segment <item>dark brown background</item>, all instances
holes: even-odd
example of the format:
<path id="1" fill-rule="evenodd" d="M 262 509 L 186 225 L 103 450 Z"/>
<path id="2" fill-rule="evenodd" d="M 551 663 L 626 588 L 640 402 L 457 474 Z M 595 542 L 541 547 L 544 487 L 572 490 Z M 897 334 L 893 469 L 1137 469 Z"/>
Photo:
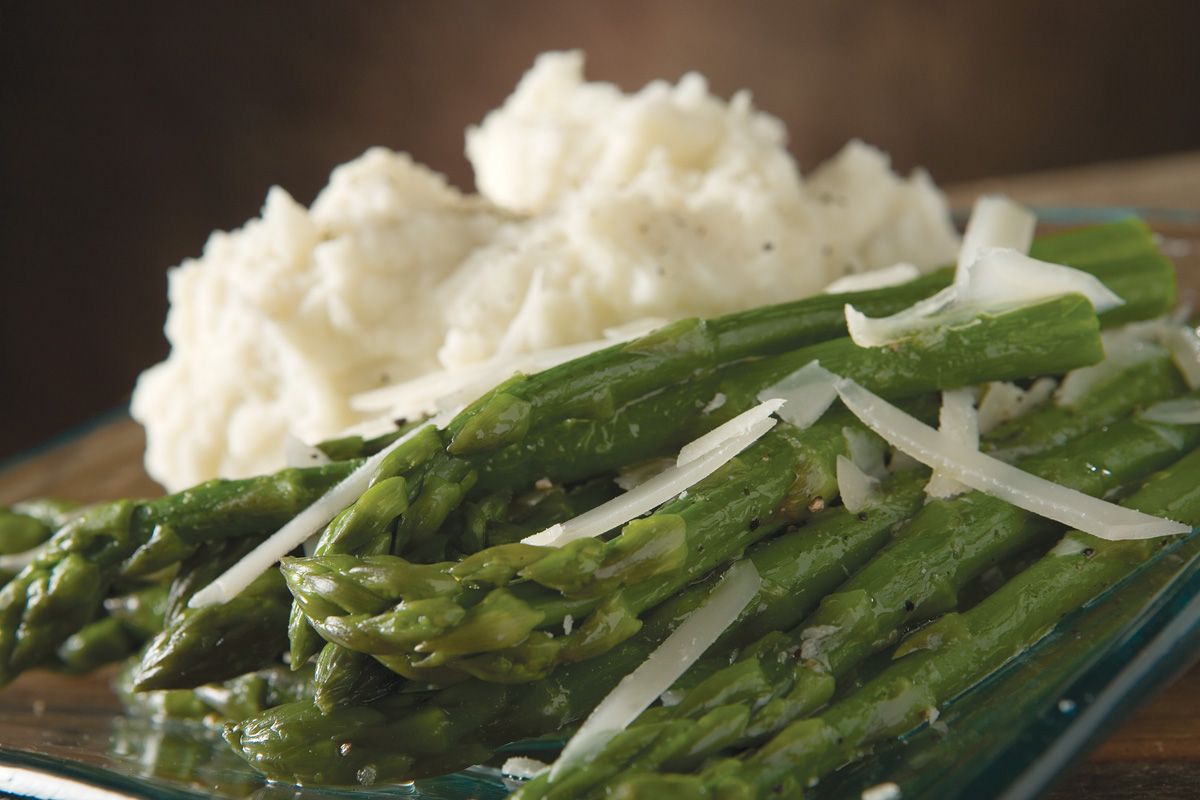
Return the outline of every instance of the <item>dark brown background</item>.
<path id="1" fill-rule="evenodd" d="M 889 151 L 900 171 L 923 165 L 942 183 L 1200 147 L 1200 63 L 1194 51 L 1200 4 L 1173 1 L 987 0 L 980 2 L 662 2 L 651 0 L 492 2 L 3 2 L 0 13 L 0 459 L 125 402 L 138 371 L 164 357 L 165 269 L 199 252 L 210 230 L 235 228 L 257 213 L 269 186 L 278 183 L 309 204 L 333 167 L 376 143 L 406 150 L 470 188 L 461 131 L 503 100 L 539 51 L 580 47 L 588 51 L 588 75 L 632 90 L 655 78 L 677 79 L 688 70 L 701 70 L 721 96 L 749 86 L 759 106 L 784 118 L 792 132 L 792 149 L 805 171 L 856 135 Z"/>

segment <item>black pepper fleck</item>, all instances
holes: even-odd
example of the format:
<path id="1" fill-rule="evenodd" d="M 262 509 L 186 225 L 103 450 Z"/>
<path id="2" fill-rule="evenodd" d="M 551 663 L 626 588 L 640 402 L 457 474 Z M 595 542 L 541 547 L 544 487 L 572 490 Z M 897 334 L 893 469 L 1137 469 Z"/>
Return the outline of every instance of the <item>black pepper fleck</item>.
<path id="1" fill-rule="evenodd" d="M 752 531 L 756 530 L 760 526 L 760 521 L 757 517 L 750 520 L 749 525 L 749 530 Z"/>

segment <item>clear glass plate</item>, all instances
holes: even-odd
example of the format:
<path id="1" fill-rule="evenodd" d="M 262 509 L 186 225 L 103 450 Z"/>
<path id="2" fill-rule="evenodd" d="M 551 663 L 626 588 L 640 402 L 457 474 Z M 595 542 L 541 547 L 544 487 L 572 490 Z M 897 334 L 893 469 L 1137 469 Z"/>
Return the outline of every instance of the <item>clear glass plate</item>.
<path id="1" fill-rule="evenodd" d="M 809 795 L 817 800 L 859 798 L 865 789 L 887 781 L 897 784 L 904 800 L 961 798 L 1019 800 L 1036 797 L 1076 761 L 1101 742 L 1200 655 L 1200 531 L 1160 555 L 1096 601 L 1067 618 L 1054 633 L 948 706 L 937 723 L 877 749 L 870 757 L 823 780 Z M 365 800 L 400 797 L 489 800 L 506 796 L 516 784 L 486 766 L 412 786 L 328 789 L 266 783 L 224 744 L 217 732 L 186 721 L 157 721 L 125 714 L 107 687 L 109 672 L 83 678 L 29 674 L 0 694 L 0 794 L 30 797 L 111 800 L 124 797 L 176 800 L 249 797 L 261 800 L 350 797 Z M 1163 237 L 1163 248 L 1178 264 L 1186 295 L 1200 290 L 1200 221 L 1196 212 L 1141 210 Z M 1041 209 L 1041 219 L 1073 225 L 1127 216 L 1130 209 L 1058 209 Z"/>

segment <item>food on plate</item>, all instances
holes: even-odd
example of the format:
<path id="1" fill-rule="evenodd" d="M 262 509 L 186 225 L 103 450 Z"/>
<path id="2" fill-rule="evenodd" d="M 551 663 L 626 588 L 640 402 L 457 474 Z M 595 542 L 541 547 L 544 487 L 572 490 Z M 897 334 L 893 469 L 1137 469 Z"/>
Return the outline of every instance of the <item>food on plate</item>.
<path id="1" fill-rule="evenodd" d="M 796 219 L 771 209 L 772 243 L 798 260 L 808 247 L 817 269 L 795 285 L 835 281 L 823 294 L 689 316 L 665 307 L 632 309 L 674 321 L 555 353 L 552 367 L 521 372 L 504 358 L 427 383 L 446 392 L 411 420 L 292 449 L 299 465 L 255 476 L 217 478 L 152 500 L 118 500 L 81 509 L 37 500 L 0 513 L 0 550 L 11 575 L 0 590 L 0 684 L 36 667 L 78 672 L 125 659 L 117 687 L 133 713 L 191 717 L 219 727 L 232 749 L 269 780 L 365 786 L 416 780 L 486 764 L 519 779 L 520 798 L 791 796 L 883 741 L 936 721 L 947 704 L 1158 553 L 1197 555 L 1200 382 L 1197 332 L 1175 313 L 1174 270 L 1136 219 L 1034 239 L 1033 213 L 1002 198 L 981 198 L 960 244 L 941 260 L 949 220 L 899 209 L 855 241 L 887 262 L 901 258 L 892 247 L 929 247 L 931 261 L 847 279 L 820 257 L 820 202 Z M 644 201 L 651 195 L 710 213 L 703 189 L 781 180 L 794 200 L 809 190 L 779 153 L 775 125 L 741 98 L 722 105 L 693 78 L 628 97 L 581 81 L 577 55 L 543 58 L 505 107 L 468 138 L 486 197 L 454 201 L 483 230 L 568 229 L 585 196 Z M 209 244 L 213 252 L 273 243 L 305 270 L 328 257 L 272 235 L 271 208 L 261 222 Z M 389 201 L 387 193 L 340 194 L 331 189 L 310 211 L 288 207 L 297 227 L 320 225 L 321 209 Z M 565 136 L 598 108 L 634 131 L 620 148 L 592 132 Z M 355 221 L 329 239 L 347 248 L 398 242 Z M 566 742 L 553 764 L 506 755 L 525 740 Z M 470 339 L 446 319 L 421 369 Z M 517 332 L 505 352 L 598 336 L 581 328 L 540 341 Z M 541 142 L 549 168 L 522 184 L 535 152 L 505 150 L 525 140 Z M 883 182 L 919 205 L 937 196 L 891 177 Z M 746 258 L 766 229 L 748 221 Z M 875 155 L 854 147 L 827 169 Z M 198 274 L 217 260 L 182 268 L 203 295 Z M 541 307 L 544 275 L 522 307 Z M 172 311 L 175 326 L 192 314 L 186 301 Z"/>

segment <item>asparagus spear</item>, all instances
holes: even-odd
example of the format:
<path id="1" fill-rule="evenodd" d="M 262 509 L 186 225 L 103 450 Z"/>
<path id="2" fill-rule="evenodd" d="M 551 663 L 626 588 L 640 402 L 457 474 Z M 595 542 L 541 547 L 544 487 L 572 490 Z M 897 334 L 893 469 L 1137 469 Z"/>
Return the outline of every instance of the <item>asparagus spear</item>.
<path id="1" fill-rule="evenodd" d="M 52 527 L 36 517 L 8 508 L 0 506 L 0 555 L 10 555 L 27 551 L 47 540 L 52 534 Z"/>
<path id="2" fill-rule="evenodd" d="M 159 583 L 151 583 L 122 596 L 107 599 L 104 604 L 105 614 L 67 638 L 59 648 L 52 668 L 78 674 L 84 674 L 106 664 L 113 663 L 133 654 L 161 628 L 167 601 L 167 587 Z"/>
<path id="3" fill-rule="evenodd" d="M 188 688 L 229 678 L 273 663 L 279 656 L 280 620 L 290 606 L 290 596 L 278 576 L 265 575 L 230 603 L 197 611 L 186 606 L 189 598 L 222 571 L 242 557 L 254 546 L 254 539 L 235 539 L 217 543 L 204 552 L 193 554 L 182 562 L 167 591 L 165 615 L 141 655 L 137 669 L 130 676 L 130 686 L 143 691 Z"/>
<path id="4" fill-rule="evenodd" d="M 250 718 L 277 706 L 309 699 L 313 694 L 313 666 L 295 672 L 284 664 L 277 664 L 218 683 L 206 684 L 193 689 L 135 690 L 134 685 L 138 662 L 130 661 L 121 669 L 113 683 L 113 687 L 126 709 L 154 719 L 183 718 L 212 720 L 215 716 L 222 723 Z"/>
<path id="5" fill-rule="evenodd" d="M 262 575 L 249 587 L 229 602 L 200 609 L 186 609 L 159 634 L 143 654 L 133 682 L 135 690 L 180 689 L 225 680 L 265 667 L 285 650 L 287 620 L 291 605 L 291 597 L 278 570 L 272 569 Z"/>

